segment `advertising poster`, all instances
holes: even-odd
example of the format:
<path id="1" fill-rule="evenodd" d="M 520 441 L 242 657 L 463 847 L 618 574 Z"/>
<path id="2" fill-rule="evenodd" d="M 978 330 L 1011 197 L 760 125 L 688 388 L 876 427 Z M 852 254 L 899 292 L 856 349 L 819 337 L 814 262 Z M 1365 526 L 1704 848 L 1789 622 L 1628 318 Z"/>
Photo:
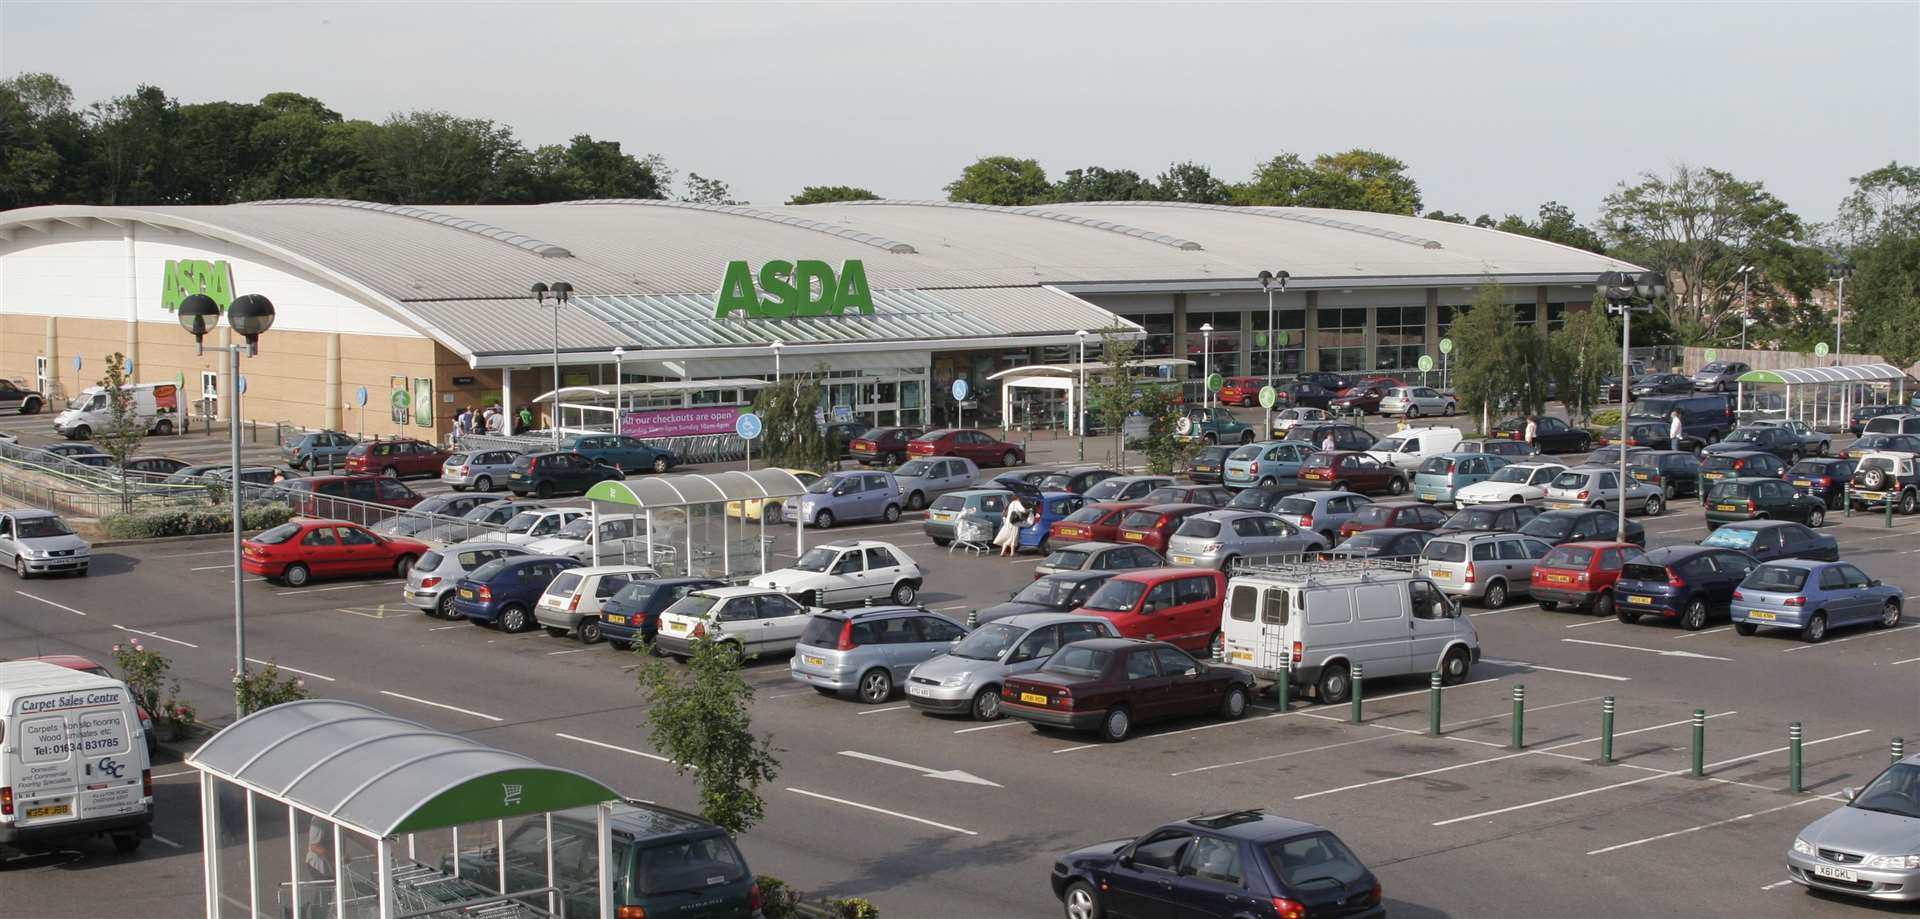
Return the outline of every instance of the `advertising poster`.
<path id="1" fill-rule="evenodd" d="M 391 419 L 397 425 L 403 426 L 408 422 L 410 399 L 408 388 L 408 377 L 390 377 L 390 399 Z"/>
<path id="2" fill-rule="evenodd" d="M 629 437 L 652 438 L 706 434 L 733 433 L 738 416 L 744 407 L 736 406 L 685 408 L 627 412 L 622 419 L 621 432 Z"/>
<path id="3" fill-rule="evenodd" d="M 430 428 L 434 426 L 435 407 L 433 403 L 433 380 L 429 378 L 415 378 L 413 382 L 412 399 L 414 422 L 417 426 Z"/>

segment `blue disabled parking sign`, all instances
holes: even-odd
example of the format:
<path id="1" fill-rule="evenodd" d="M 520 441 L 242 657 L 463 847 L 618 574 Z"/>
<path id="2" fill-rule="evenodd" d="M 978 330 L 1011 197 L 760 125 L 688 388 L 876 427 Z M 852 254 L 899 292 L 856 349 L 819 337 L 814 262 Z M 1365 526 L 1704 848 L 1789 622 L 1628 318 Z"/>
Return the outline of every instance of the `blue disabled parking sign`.
<path id="1" fill-rule="evenodd" d="M 757 438 L 762 434 L 764 426 L 760 417 L 753 413 L 744 413 L 736 419 L 736 434 L 746 440 L 752 440 Z"/>

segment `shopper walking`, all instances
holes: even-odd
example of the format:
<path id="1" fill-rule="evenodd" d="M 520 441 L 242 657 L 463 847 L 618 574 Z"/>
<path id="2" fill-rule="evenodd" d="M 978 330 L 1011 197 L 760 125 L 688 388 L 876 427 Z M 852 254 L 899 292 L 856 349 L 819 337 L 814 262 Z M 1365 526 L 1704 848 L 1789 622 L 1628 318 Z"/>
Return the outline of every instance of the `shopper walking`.
<path id="1" fill-rule="evenodd" d="M 1529 415 L 1526 420 L 1524 431 L 1524 440 L 1528 445 L 1537 449 L 1538 423 L 1537 416 Z"/>
<path id="2" fill-rule="evenodd" d="M 1019 532 L 1028 522 L 1029 512 L 1023 502 L 1016 495 L 1008 505 L 1002 524 L 994 539 L 994 545 L 1001 549 L 999 554 L 1003 556 L 1011 556 L 1018 550 Z"/>

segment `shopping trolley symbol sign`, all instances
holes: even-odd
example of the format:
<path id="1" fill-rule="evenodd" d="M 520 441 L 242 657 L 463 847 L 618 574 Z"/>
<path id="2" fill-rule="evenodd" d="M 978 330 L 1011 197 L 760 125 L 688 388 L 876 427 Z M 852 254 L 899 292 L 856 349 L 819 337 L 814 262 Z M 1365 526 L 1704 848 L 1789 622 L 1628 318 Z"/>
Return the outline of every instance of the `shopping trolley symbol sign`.
<path id="1" fill-rule="evenodd" d="M 520 804 L 523 790 L 523 786 L 515 784 L 503 784 L 503 806 L 512 806 Z"/>

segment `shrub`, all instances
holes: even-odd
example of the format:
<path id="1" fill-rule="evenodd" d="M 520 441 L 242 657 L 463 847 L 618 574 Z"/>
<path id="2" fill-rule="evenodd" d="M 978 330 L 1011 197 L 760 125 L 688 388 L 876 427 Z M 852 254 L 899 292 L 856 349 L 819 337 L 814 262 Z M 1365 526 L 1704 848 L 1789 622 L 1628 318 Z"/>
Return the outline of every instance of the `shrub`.
<path id="1" fill-rule="evenodd" d="M 1603 429 L 1617 429 L 1621 419 L 1620 410 L 1616 408 L 1597 411 L 1590 416 L 1589 422 L 1591 426 Z"/>
<path id="2" fill-rule="evenodd" d="M 878 919 L 880 913 L 873 904 L 861 897 L 829 899 L 826 904 L 828 911 L 838 919 Z"/>
<path id="3" fill-rule="evenodd" d="M 117 644 L 112 646 L 116 666 L 138 705 L 144 708 L 155 721 L 169 724 L 177 731 L 184 731 L 197 721 L 193 707 L 179 698 L 180 682 L 169 679 L 170 661 L 164 656 L 146 649 L 136 640 L 125 645 Z"/>
<path id="4" fill-rule="evenodd" d="M 799 895 L 797 891 L 779 879 L 759 874 L 755 879 L 761 895 L 762 913 L 764 919 L 795 919 L 799 916 L 798 910 Z"/>
<path id="5" fill-rule="evenodd" d="M 303 680 L 293 675 L 283 677 L 275 664 L 270 662 L 257 670 L 249 670 L 233 678 L 240 709 L 246 715 L 274 705 L 309 698 L 311 694 L 306 688 Z"/>
<path id="6" fill-rule="evenodd" d="M 879 919 L 879 911 L 871 902 L 858 897 L 815 900 L 809 905 L 807 895 L 779 879 L 759 874 L 755 879 L 761 895 L 761 916 L 765 919 L 802 919 L 809 916 L 827 916 L 833 919 Z"/>
<path id="7" fill-rule="evenodd" d="M 177 507 L 158 510 L 109 515 L 101 518 L 100 527 L 107 539 L 137 539 L 222 533 L 230 530 L 231 514 L 224 508 L 200 507 Z M 244 506 L 242 513 L 243 531 L 259 531 L 285 523 L 291 516 L 291 508 L 283 503 L 261 502 Z"/>

